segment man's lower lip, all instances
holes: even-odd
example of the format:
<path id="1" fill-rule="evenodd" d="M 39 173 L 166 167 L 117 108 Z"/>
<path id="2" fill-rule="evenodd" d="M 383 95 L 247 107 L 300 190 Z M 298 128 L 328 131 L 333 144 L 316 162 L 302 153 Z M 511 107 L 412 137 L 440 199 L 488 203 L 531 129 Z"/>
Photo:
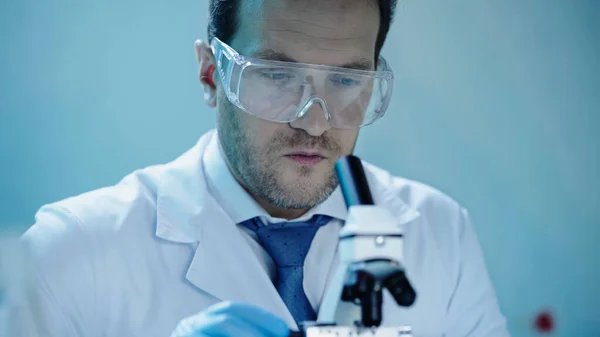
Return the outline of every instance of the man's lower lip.
<path id="1" fill-rule="evenodd" d="M 322 161 L 324 158 L 320 156 L 316 156 L 298 155 L 287 155 L 286 157 L 291 159 L 298 163 L 306 165 L 314 165 Z"/>

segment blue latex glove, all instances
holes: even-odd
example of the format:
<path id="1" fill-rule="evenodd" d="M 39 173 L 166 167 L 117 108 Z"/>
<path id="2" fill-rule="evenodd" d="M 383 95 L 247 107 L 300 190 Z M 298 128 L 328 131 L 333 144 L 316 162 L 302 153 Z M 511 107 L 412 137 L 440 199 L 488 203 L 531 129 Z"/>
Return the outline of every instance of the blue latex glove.
<path id="1" fill-rule="evenodd" d="M 256 337 L 287 337 L 289 333 L 289 329 L 285 323 L 280 319 L 272 314 L 260 308 L 246 303 L 238 302 L 221 302 L 210 307 L 196 315 L 188 317 L 182 320 L 171 336 L 172 337 Z"/>

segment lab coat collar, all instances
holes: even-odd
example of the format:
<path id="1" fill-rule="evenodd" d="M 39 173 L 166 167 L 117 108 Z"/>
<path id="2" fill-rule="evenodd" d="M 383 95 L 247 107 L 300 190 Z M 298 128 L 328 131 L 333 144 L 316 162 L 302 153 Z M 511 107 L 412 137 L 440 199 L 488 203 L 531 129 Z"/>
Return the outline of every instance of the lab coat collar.
<path id="1" fill-rule="evenodd" d="M 398 181 L 390 173 L 375 166 L 367 162 L 363 161 L 362 162 L 369 187 L 375 205 L 386 208 L 390 215 L 397 221 L 398 225 L 406 225 L 420 217 L 420 213 L 413 207 L 408 204 L 400 197 L 399 192 L 402 188 L 402 180 Z"/>
<path id="2" fill-rule="evenodd" d="M 165 165 L 164 170 L 161 175 L 157 191 L 157 226 L 156 235 L 161 238 L 170 241 L 182 243 L 188 243 L 197 242 L 200 235 L 200 220 L 204 218 L 210 218 L 211 213 L 215 212 L 214 201 L 208 193 L 201 165 L 202 154 L 211 137 L 211 133 L 207 133 L 199 140 L 197 144 L 174 161 Z"/>

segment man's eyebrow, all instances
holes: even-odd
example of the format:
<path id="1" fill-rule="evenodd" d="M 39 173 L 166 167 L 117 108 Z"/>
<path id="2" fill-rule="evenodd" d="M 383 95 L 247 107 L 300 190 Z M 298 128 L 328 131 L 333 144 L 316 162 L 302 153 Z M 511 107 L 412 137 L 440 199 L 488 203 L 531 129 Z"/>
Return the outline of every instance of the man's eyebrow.
<path id="1" fill-rule="evenodd" d="M 284 53 L 278 52 L 271 49 L 265 49 L 252 54 L 252 57 L 261 59 L 266 60 L 276 61 L 293 62 L 297 63 L 299 62 Z"/>
<path id="2" fill-rule="evenodd" d="M 368 59 L 364 58 L 357 61 L 352 62 L 341 66 L 342 67 L 351 69 L 362 70 L 373 70 L 373 62 Z"/>
<path id="3" fill-rule="evenodd" d="M 252 54 L 252 57 L 262 59 L 262 60 L 279 61 L 298 63 L 298 61 L 284 53 L 280 52 L 270 49 L 265 49 Z M 373 62 L 365 58 L 363 58 L 356 61 L 341 65 L 335 65 L 338 67 L 359 70 L 373 70 Z"/>

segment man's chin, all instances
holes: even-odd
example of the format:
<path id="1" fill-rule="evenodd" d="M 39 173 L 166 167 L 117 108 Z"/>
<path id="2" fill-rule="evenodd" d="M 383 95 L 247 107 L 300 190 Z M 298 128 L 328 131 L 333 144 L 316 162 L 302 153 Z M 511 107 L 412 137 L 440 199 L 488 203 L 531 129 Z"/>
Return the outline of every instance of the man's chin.
<path id="1" fill-rule="evenodd" d="M 316 181 L 309 176 L 299 176 L 291 182 L 285 183 L 284 193 L 288 196 L 288 200 L 292 201 L 295 204 L 304 206 L 299 206 L 296 208 L 311 208 L 320 203 L 330 195 L 333 190 L 329 185 L 327 180 L 323 179 Z"/>
<path id="2" fill-rule="evenodd" d="M 287 166 L 280 177 L 280 186 L 292 187 L 295 189 L 303 189 L 308 193 L 311 189 L 316 191 L 320 188 L 323 188 L 326 184 L 328 176 L 331 172 L 326 172 L 326 167 L 318 163 L 318 167 L 294 166 Z"/>

